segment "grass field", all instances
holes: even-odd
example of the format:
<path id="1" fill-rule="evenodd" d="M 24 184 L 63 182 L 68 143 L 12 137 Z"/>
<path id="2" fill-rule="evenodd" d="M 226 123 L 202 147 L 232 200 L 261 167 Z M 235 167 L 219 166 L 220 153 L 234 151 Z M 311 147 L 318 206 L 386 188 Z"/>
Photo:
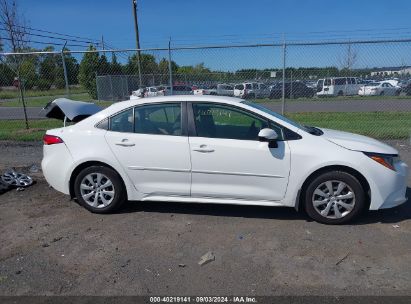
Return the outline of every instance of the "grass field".
<path id="1" fill-rule="evenodd" d="M 410 137 L 411 127 L 411 112 L 358 112 L 354 113 L 334 112 L 320 112 L 316 113 L 291 113 L 286 116 L 303 124 L 320 127 L 341 130 L 364 135 L 380 139 L 406 139 Z"/>
<path id="2" fill-rule="evenodd" d="M 356 95 L 354 96 L 341 96 L 329 97 L 325 97 L 317 98 L 319 97 L 305 98 L 307 97 L 301 98 L 292 98 L 294 99 L 287 98 L 284 100 L 288 103 L 290 102 L 313 101 L 317 101 L 330 102 L 342 100 L 346 101 L 347 100 L 363 100 L 361 101 L 369 100 L 373 100 L 377 101 L 382 100 L 386 100 L 387 98 L 392 99 L 400 99 L 411 100 L 411 96 L 402 95 L 398 96 L 366 96 L 364 97 Z M 262 99 L 258 99 L 252 100 L 258 103 L 277 102 L 281 102 L 282 100 L 281 98 L 277 99 L 261 98 Z"/>
<path id="3" fill-rule="evenodd" d="M 45 91 L 37 90 L 26 90 L 24 94 L 25 97 L 31 97 L 50 96 L 65 95 L 67 90 L 63 89 L 51 89 L 49 90 L 43 90 Z M 9 91 L 11 90 L 7 90 L 1 91 L 0 89 L 0 101 L 10 99 L 16 99 L 20 98 L 20 92 L 17 90 Z M 73 94 L 77 94 L 84 93 L 88 92 L 83 88 L 80 87 L 76 88 L 70 88 L 70 93 Z"/>
<path id="4" fill-rule="evenodd" d="M 376 112 L 354 113 L 335 113 L 322 112 L 318 113 L 293 113 L 286 116 L 303 124 L 326 128 L 336 129 L 365 135 L 380 139 L 406 139 L 410 137 L 411 127 L 411 112 Z M 0 120 L 0 140 L 33 141 L 40 141 L 44 133 L 48 129 L 59 127 L 63 125 L 61 121 L 50 119 L 44 120 L 36 120 L 30 121 L 30 129 L 26 131 L 25 125 L 23 120 Z"/>
<path id="5" fill-rule="evenodd" d="M 55 99 L 59 98 L 66 97 L 65 95 L 55 95 L 52 96 L 29 97 L 25 99 L 26 105 L 28 107 L 43 107 L 49 102 Z M 70 99 L 81 101 L 92 101 L 102 106 L 109 106 L 114 102 L 108 101 L 96 101 L 91 99 L 88 93 L 78 93 L 70 95 Z M 0 107 L 18 107 L 22 106 L 22 102 L 18 99 L 12 99 L 14 100 L 0 101 Z"/>
<path id="6" fill-rule="evenodd" d="M 26 105 L 30 107 L 44 107 L 49 102 L 57 98 L 65 97 L 65 90 L 61 89 L 53 89 L 55 90 L 41 91 L 27 91 L 25 97 Z M 355 96 L 341 96 L 343 97 L 309 98 L 285 99 L 286 103 L 308 101 L 317 101 L 330 102 L 342 100 L 346 101 L 349 100 L 376 100 L 374 101 L 382 100 L 386 100 L 387 96 L 369 96 L 365 97 Z M 20 100 L 18 92 L 0 91 L 0 107 L 12 107 L 21 106 L 22 104 Z M 81 88 L 76 88 L 74 89 L 70 89 L 71 99 L 83 101 L 90 101 L 95 102 L 103 106 L 107 106 L 113 103 L 110 101 L 99 101 L 93 100 L 85 90 Z M 281 99 L 258 98 L 252 101 L 259 103 L 278 103 L 282 101 Z M 388 96 L 391 99 L 400 99 L 411 100 L 411 96 Z"/>

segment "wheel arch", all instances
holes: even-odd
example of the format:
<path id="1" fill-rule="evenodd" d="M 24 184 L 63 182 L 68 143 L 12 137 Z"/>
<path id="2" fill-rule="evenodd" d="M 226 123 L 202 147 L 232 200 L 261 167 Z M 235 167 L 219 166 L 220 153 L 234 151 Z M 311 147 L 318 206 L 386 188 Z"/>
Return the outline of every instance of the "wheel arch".
<path id="1" fill-rule="evenodd" d="M 84 162 L 79 164 L 75 167 L 70 176 L 69 183 L 69 193 L 71 198 L 75 198 L 74 187 L 74 182 L 78 174 L 84 169 L 88 167 L 95 166 L 101 166 L 106 167 L 111 169 L 118 174 L 123 185 L 124 189 L 126 192 L 126 197 L 128 197 L 127 189 L 126 185 L 122 176 L 115 168 L 111 166 L 106 163 L 99 161 L 86 161 Z"/>
<path id="2" fill-rule="evenodd" d="M 366 206 L 369 207 L 371 198 L 371 188 L 369 183 L 363 174 L 351 167 L 343 165 L 330 165 L 323 167 L 319 168 L 313 172 L 307 177 L 298 191 L 297 200 L 294 208 L 298 211 L 298 210 L 302 209 L 303 204 L 305 197 L 305 192 L 307 187 L 312 180 L 318 176 L 324 173 L 332 171 L 340 171 L 348 173 L 352 175 L 357 178 L 364 190 L 367 198 Z"/>

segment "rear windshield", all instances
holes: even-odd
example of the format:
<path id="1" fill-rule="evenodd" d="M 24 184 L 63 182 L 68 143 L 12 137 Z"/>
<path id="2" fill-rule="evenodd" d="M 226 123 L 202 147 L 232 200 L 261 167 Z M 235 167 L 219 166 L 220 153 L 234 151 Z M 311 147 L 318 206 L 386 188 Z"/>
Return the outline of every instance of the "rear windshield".
<path id="1" fill-rule="evenodd" d="M 239 90 L 243 90 L 244 89 L 244 85 L 240 84 L 241 85 L 237 85 L 236 84 L 235 89 Z"/>

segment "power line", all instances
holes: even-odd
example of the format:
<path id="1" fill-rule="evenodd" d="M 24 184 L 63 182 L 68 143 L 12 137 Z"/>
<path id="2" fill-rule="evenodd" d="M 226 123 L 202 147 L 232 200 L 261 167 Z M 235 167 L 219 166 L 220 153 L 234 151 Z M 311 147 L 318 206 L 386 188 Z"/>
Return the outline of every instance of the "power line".
<path id="1" fill-rule="evenodd" d="M 99 42 L 99 40 L 91 38 L 78 36 L 66 34 L 50 31 L 39 29 L 34 28 L 26 26 L 18 25 L 16 25 L 16 27 L 21 28 L 28 30 L 34 31 L 51 34 L 68 37 L 80 39 L 83 39 L 91 41 Z M 6 23 L 2 22 L 0 22 L 0 24 L 7 25 Z"/>
<path id="2" fill-rule="evenodd" d="M 64 43 L 47 42 L 43 41 L 27 40 L 19 40 L 20 42 L 31 43 L 35 43 L 47 45 L 64 45 Z M 84 45 L 72 44 L 67 44 L 67 46 L 82 47 L 84 47 Z M 13 39 L 3 37 L 0 39 L 10 41 Z"/>
<path id="3" fill-rule="evenodd" d="M 45 35 L 32 33 L 27 32 L 23 32 L 23 33 L 28 35 L 29 36 L 33 36 L 47 38 L 55 39 L 65 41 L 77 42 L 81 43 L 92 44 L 100 44 L 90 41 L 81 40 L 66 38 L 58 37 Z M 0 28 L 1 31 L 5 31 L 8 32 L 8 30 L 4 28 Z"/>

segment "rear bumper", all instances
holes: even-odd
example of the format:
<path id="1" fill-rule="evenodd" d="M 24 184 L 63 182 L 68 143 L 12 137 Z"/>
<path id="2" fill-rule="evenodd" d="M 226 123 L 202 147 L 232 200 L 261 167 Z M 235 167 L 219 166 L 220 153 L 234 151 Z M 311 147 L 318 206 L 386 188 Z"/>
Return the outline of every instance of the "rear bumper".
<path id="1" fill-rule="evenodd" d="M 73 159 L 65 143 L 61 144 L 47 145 L 43 146 L 43 158 L 41 164 L 43 174 L 47 182 L 51 186 L 56 190 L 65 194 L 69 194 L 69 185 L 67 175 L 70 171 L 70 167 L 73 162 Z"/>

